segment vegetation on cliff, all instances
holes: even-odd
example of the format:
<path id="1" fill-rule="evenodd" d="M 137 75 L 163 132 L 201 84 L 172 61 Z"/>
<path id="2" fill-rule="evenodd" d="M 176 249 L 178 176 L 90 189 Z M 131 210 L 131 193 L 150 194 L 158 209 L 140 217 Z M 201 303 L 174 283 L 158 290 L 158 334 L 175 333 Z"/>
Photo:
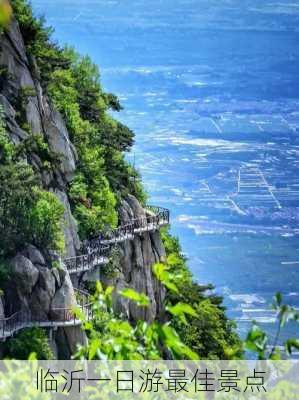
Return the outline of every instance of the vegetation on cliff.
<path id="1" fill-rule="evenodd" d="M 124 151 L 129 151 L 133 143 L 133 131 L 111 117 L 108 110 L 121 111 L 121 106 L 116 96 L 105 92 L 101 89 L 98 67 L 92 62 L 88 56 L 81 57 L 70 48 L 62 48 L 50 40 L 52 29 L 45 27 L 43 19 L 38 19 L 33 16 L 30 6 L 23 0 L 13 0 L 12 5 L 25 42 L 27 53 L 35 59 L 40 73 L 42 86 L 55 106 L 63 115 L 72 141 L 76 148 L 78 155 L 78 162 L 75 178 L 69 188 L 69 195 L 72 201 L 73 213 L 79 223 L 79 232 L 82 239 L 92 236 L 105 227 L 117 226 L 117 205 L 120 199 L 129 192 L 134 195 L 143 202 L 145 198 L 138 173 L 124 158 Z"/>

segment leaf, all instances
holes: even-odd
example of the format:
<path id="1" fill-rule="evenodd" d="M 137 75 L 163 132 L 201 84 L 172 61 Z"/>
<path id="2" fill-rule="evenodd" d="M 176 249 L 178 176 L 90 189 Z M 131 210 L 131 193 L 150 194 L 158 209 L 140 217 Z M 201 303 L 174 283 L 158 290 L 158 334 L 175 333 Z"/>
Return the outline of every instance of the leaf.
<path id="1" fill-rule="evenodd" d="M 89 355 L 89 360 L 93 360 L 95 358 L 95 354 L 96 355 L 101 343 L 99 339 L 95 338 L 97 339 L 93 339 L 89 344 L 89 352 L 88 357 Z"/>
<path id="2" fill-rule="evenodd" d="M 281 360 L 281 352 L 279 348 L 275 348 L 271 353 L 269 359 L 275 361 Z"/>
<path id="3" fill-rule="evenodd" d="M 173 352 L 175 357 L 177 358 L 193 360 L 198 360 L 199 356 L 187 346 L 183 343 L 181 341 L 176 331 L 171 327 L 167 324 L 165 324 L 161 327 L 162 341 L 164 338 L 164 342 L 167 347 Z"/>
<path id="4" fill-rule="evenodd" d="M 127 288 L 120 291 L 119 290 L 119 294 L 126 298 L 127 298 L 135 302 L 140 306 L 145 307 L 149 305 L 150 303 L 149 298 L 143 293 L 139 293 L 134 290 L 130 288 Z"/>
<path id="5" fill-rule="evenodd" d="M 172 315 L 177 316 L 185 315 L 185 314 L 195 317 L 199 316 L 198 315 L 196 311 L 195 311 L 193 307 L 186 303 L 178 302 L 176 305 L 167 307 L 167 311 L 169 311 Z"/>
<path id="6" fill-rule="evenodd" d="M 171 274 L 167 271 L 167 266 L 164 264 L 160 263 L 156 263 L 153 267 L 153 271 L 157 279 L 166 287 L 171 291 L 176 293 L 180 293 L 179 292 L 174 282 L 173 283 L 173 278 Z"/>
<path id="7" fill-rule="evenodd" d="M 114 291 L 114 287 L 110 286 L 108 286 L 105 291 L 105 295 L 106 297 L 110 297 L 110 296 L 113 292 Z"/>
<path id="8" fill-rule="evenodd" d="M 12 9 L 10 5 L 8 0 L 5 0 L 0 2 L 0 27 L 6 27 L 8 26 L 11 19 L 12 13 Z"/>
<path id="9" fill-rule="evenodd" d="M 261 330 L 258 326 L 254 324 L 248 334 L 244 344 L 247 349 L 251 351 L 257 352 L 259 356 L 259 359 L 263 359 L 265 355 L 265 351 L 268 339 L 268 338 L 264 331 Z"/>
<path id="10" fill-rule="evenodd" d="M 96 293 L 99 294 L 103 293 L 103 287 L 100 281 L 98 281 L 100 280 L 96 281 Z"/>
<path id="11" fill-rule="evenodd" d="M 288 355 L 291 355 L 292 353 L 292 349 L 295 348 L 297 350 L 299 350 L 299 339 L 291 338 L 292 339 L 288 339 L 285 344 L 285 347 Z"/>

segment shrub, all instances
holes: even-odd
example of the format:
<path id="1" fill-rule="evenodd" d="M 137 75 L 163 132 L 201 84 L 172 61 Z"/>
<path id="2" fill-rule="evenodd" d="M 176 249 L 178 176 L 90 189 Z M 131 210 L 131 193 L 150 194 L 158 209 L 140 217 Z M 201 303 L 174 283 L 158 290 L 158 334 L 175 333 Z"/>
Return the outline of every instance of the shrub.
<path id="1" fill-rule="evenodd" d="M 11 161 L 14 154 L 14 147 L 9 138 L 6 132 L 4 118 L 3 108 L 1 106 L 0 109 L 0 165 L 9 163 Z"/>
<path id="2" fill-rule="evenodd" d="M 37 247 L 42 248 L 56 250 L 60 252 L 64 251 L 64 237 L 62 229 L 62 220 L 64 213 L 64 207 L 53 193 L 47 192 L 36 188 L 34 189 L 35 201 L 29 212 L 29 221 L 30 226 L 29 237 L 29 241 L 37 246 Z"/>
<path id="3" fill-rule="evenodd" d="M 35 353 L 36 359 L 41 360 L 49 360 L 54 359 L 53 353 L 49 345 L 47 335 L 46 337 L 45 331 L 40 328 L 35 327 L 31 328 L 25 329 L 16 334 L 15 338 L 11 338 L 5 342 L 4 347 L 4 358 L 11 358 L 21 360 L 26 360 L 29 358 L 30 354 Z"/>
<path id="4" fill-rule="evenodd" d="M 67 68 L 69 65 L 69 60 L 64 57 L 62 49 L 50 40 L 52 32 L 52 28 L 46 27 L 43 18 L 36 18 L 33 14 L 31 7 L 26 0 L 11 0 L 11 2 L 14 14 L 19 24 L 21 30 L 28 54 L 35 57 L 37 63 L 39 68 L 42 80 L 41 81 L 44 87 L 48 85 L 51 75 L 56 69 Z"/>
<path id="5" fill-rule="evenodd" d="M 80 347 L 74 358 L 80 359 L 129 360 L 154 360 L 163 358 L 165 352 L 175 359 L 198 359 L 197 354 L 190 350 L 181 340 L 175 331 L 168 323 L 162 324 L 155 322 L 150 323 L 140 320 L 134 325 L 115 313 L 112 307 L 112 298 L 113 288 L 109 287 L 104 290 L 101 284 L 97 282 L 93 299 L 93 321 L 85 322 L 84 326 L 89 338 L 88 344 L 84 347 Z M 124 289 L 120 295 L 133 302 L 138 306 L 146 308 L 149 303 L 149 299 L 144 293 L 138 293 L 131 289 Z M 84 320 L 84 314 L 80 317 Z"/>
<path id="6" fill-rule="evenodd" d="M 0 256 L 5 256 L 12 255 L 19 250 L 23 248 L 26 243 L 32 243 L 41 248 L 61 250 L 63 245 L 62 222 L 64 208 L 54 194 L 39 189 L 37 180 L 33 173 L 32 168 L 25 164 L 21 163 L 16 163 L 0 167 L 0 180 L 1 184 L 0 199 Z"/>
<path id="7" fill-rule="evenodd" d="M 53 168 L 59 165 L 60 160 L 59 155 L 51 151 L 49 147 L 48 143 L 45 142 L 44 137 L 40 134 L 33 134 L 31 133 L 29 137 L 24 140 L 19 144 L 15 146 L 15 153 L 14 160 L 26 157 L 30 160 L 31 157 L 34 153 L 38 156 L 42 163 L 42 169 L 47 170 L 45 169 Z M 32 131 L 28 127 L 29 132 Z"/>
<path id="8" fill-rule="evenodd" d="M 11 272 L 10 268 L 8 264 L 5 260 L 0 259 L 0 292 L 4 290 L 4 287 L 6 283 L 10 278 L 10 272 Z"/>

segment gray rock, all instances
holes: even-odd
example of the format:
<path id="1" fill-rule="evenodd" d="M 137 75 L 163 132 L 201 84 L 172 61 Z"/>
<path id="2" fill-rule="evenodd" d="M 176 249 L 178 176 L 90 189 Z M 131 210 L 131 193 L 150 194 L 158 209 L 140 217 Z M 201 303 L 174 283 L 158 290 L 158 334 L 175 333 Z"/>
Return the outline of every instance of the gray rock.
<path id="1" fill-rule="evenodd" d="M 12 269 L 12 273 L 14 277 L 16 284 L 22 293 L 26 295 L 31 294 L 33 288 L 36 284 L 38 280 L 39 276 L 39 272 L 38 270 L 29 259 L 18 253 L 18 255 L 12 259 L 11 263 Z"/>
<path id="2" fill-rule="evenodd" d="M 64 229 L 65 245 L 65 249 L 66 257 L 72 257 L 76 255 L 76 251 L 80 248 L 80 242 L 77 230 L 77 224 L 71 212 L 69 201 L 66 193 L 56 189 L 55 193 L 56 195 L 63 205 L 65 210 L 64 215 L 64 220 L 65 222 L 63 227 Z"/>
<path id="3" fill-rule="evenodd" d="M 70 141 L 67 129 L 60 113 L 56 111 L 43 91 L 39 79 L 39 72 L 33 57 L 28 58 L 22 37 L 17 23 L 14 18 L 9 29 L 0 36 L 0 65 L 6 68 L 8 75 L 3 84 L 0 96 L 0 102 L 4 111 L 7 131 L 13 143 L 18 144 L 30 136 L 19 126 L 17 111 L 13 107 L 15 98 L 22 89 L 29 87 L 34 90 L 35 95 L 29 97 L 26 106 L 26 122 L 30 127 L 33 133 L 42 134 L 50 149 L 60 157 L 60 162 L 48 172 L 43 170 L 41 161 L 35 154 L 27 158 L 23 160 L 33 165 L 36 169 L 37 174 L 41 177 L 43 186 L 49 191 L 51 186 L 57 188 L 56 195 L 63 203 L 65 210 L 65 222 L 66 256 L 74 256 L 80 245 L 76 223 L 72 215 L 66 191 L 67 184 L 72 180 L 75 171 L 77 156 L 75 148 Z M 74 308 L 76 301 L 73 286 L 66 270 L 49 269 L 43 256 L 35 247 L 29 246 L 23 254 L 19 254 L 11 261 L 13 278 L 5 291 L 5 310 L 10 314 L 22 309 L 31 311 L 35 318 L 60 320 L 61 314 L 57 308 Z M 80 327 L 65 329 L 65 346 L 70 350 L 69 357 L 79 343 L 85 344 L 86 338 Z M 4 312 L 2 303 L 0 298 L 0 316 Z"/>
<path id="4" fill-rule="evenodd" d="M 12 18 L 10 25 L 9 30 L 6 31 L 6 34 L 12 44 L 12 46 L 17 55 L 24 63 L 28 64 L 28 60 L 27 58 L 26 51 L 23 39 L 20 31 L 19 26 L 15 18 Z"/>
<path id="5" fill-rule="evenodd" d="M 61 286 L 61 281 L 59 271 L 57 268 L 53 268 L 52 267 L 51 272 L 55 280 L 56 286 L 56 287 L 60 288 Z"/>
<path id="6" fill-rule="evenodd" d="M 71 311 L 76 305 L 76 300 L 74 291 L 72 283 L 68 274 L 67 274 L 63 283 L 61 287 L 57 290 L 53 299 L 52 299 L 50 311 L 50 315 L 53 320 L 63 320 L 65 317 L 64 311 L 61 311 L 62 309 Z"/>
<path id="7" fill-rule="evenodd" d="M 44 121 L 44 127 L 49 146 L 52 151 L 58 155 L 61 161 L 60 164 L 60 168 L 63 173 L 65 178 L 68 183 L 73 179 L 74 175 L 76 158 L 76 153 L 73 146 L 70 142 L 68 132 L 66 128 L 63 120 L 60 113 L 52 108 L 48 105 L 44 104 L 47 114 L 47 116 Z"/>
<path id="8" fill-rule="evenodd" d="M 38 264 L 43 266 L 46 265 L 45 259 L 44 258 L 42 254 L 36 247 L 32 245 L 28 245 L 26 249 L 27 255 L 27 256 L 31 261 L 34 264 Z"/>
<path id="9" fill-rule="evenodd" d="M 70 359 L 77 349 L 79 345 L 85 345 L 87 342 L 86 333 L 79 327 L 70 327 L 66 328 L 58 328 L 54 335 L 54 339 L 56 344 L 58 357 L 61 361 L 62 360 Z"/>
<path id="10" fill-rule="evenodd" d="M 0 103 L 3 108 L 6 119 L 7 132 L 8 132 L 13 143 L 16 144 L 25 139 L 29 136 L 26 132 L 19 127 L 15 120 L 16 114 L 15 110 L 13 108 L 9 102 L 6 97 L 1 94 L 0 95 Z"/>
<path id="11" fill-rule="evenodd" d="M 55 294 L 56 290 L 56 281 L 55 277 L 50 269 L 42 267 L 40 267 L 39 270 L 40 274 L 39 279 L 39 283 L 40 287 L 48 293 L 50 298 L 53 298 Z"/>
<path id="12" fill-rule="evenodd" d="M 42 133 L 43 131 L 41 116 L 37 97 L 36 96 L 34 97 L 30 97 L 26 106 L 26 112 L 28 124 L 29 124 L 31 129 L 32 133 L 37 135 Z M 34 89 L 35 91 L 35 88 L 31 88 Z"/>
<path id="13" fill-rule="evenodd" d="M 72 356 L 78 349 L 78 345 L 85 346 L 87 343 L 87 337 L 85 331 L 84 332 L 80 326 L 72 326 L 74 327 L 69 327 L 62 329 L 64 330 L 66 339 L 70 353 Z"/>
<path id="14" fill-rule="evenodd" d="M 39 321 L 46 321 L 50 318 L 48 318 L 49 309 L 50 311 L 51 298 L 48 291 L 44 289 L 40 286 L 37 286 L 34 290 L 29 300 L 29 308 L 31 312 L 33 318 Z"/>

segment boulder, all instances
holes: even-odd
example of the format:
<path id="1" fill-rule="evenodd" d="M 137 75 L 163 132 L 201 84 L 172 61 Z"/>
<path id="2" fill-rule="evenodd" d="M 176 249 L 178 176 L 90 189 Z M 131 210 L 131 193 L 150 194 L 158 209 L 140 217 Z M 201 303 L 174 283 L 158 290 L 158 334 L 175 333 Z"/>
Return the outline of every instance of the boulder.
<path id="1" fill-rule="evenodd" d="M 33 264 L 38 264 L 43 266 L 47 264 L 46 263 L 44 257 L 40 251 L 34 246 L 32 245 L 28 245 L 26 249 L 27 256 Z"/>
<path id="2" fill-rule="evenodd" d="M 71 311 L 76 305 L 76 300 L 74 291 L 72 283 L 70 278 L 68 274 L 67 274 L 62 285 L 56 292 L 51 302 L 50 315 L 53 320 L 64 320 L 66 315 L 63 310 L 67 310 Z"/>
<path id="3" fill-rule="evenodd" d="M 31 310 L 32 317 L 38 321 L 47 321 L 48 319 L 48 314 L 50 309 L 51 299 L 51 298 L 48 291 L 44 289 L 40 286 L 37 286 L 30 297 L 29 306 L 30 312 Z"/>
<path id="4" fill-rule="evenodd" d="M 15 281 L 16 286 L 18 287 L 22 294 L 27 295 L 31 294 L 33 289 L 37 282 L 39 277 L 39 272 L 38 270 L 29 259 L 20 254 L 19 254 L 11 260 L 12 273 Z"/>
<path id="5" fill-rule="evenodd" d="M 40 267 L 39 270 L 40 274 L 39 279 L 39 286 L 48 293 L 49 297 L 52 298 L 54 297 L 56 290 L 56 280 L 54 275 L 50 269 L 44 267 Z"/>

